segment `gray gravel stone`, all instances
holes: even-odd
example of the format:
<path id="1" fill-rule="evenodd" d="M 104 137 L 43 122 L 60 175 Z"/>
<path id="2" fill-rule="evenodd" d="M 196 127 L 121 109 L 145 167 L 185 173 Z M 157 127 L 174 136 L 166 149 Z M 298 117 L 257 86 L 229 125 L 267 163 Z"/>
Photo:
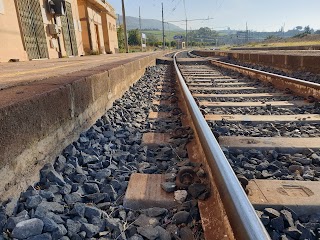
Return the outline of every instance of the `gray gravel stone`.
<path id="1" fill-rule="evenodd" d="M 77 174 L 73 176 L 72 179 L 76 182 L 82 184 L 87 181 L 87 176 L 84 174 Z"/>
<path id="2" fill-rule="evenodd" d="M 256 210 L 256 212 L 257 214 L 264 226 L 267 226 L 269 224 L 270 220 L 269 216 L 265 214 L 261 211 Z"/>
<path id="3" fill-rule="evenodd" d="M 69 205 L 73 205 L 78 202 L 82 202 L 82 198 L 80 194 L 75 192 L 74 192 L 70 194 L 66 194 L 64 197 L 65 202 Z"/>
<path id="4" fill-rule="evenodd" d="M 45 233 L 35 236 L 30 237 L 25 240 L 52 240 L 52 236 L 48 233 Z"/>
<path id="5" fill-rule="evenodd" d="M 272 219 L 271 218 L 270 225 L 273 229 L 280 231 L 283 231 L 285 227 L 284 224 L 283 218 L 281 217 L 277 217 Z"/>
<path id="6" fill-rule="evenodd" d="M 187 223 L 189 219 L 190 215 L 189 212 L 185 211 L 180 211 L 173 215 L 172 222 L 178 224 Z"/>
<path id="7" fill-rule="evenodd" d="M 54 167 L 57 172 L 62 172 L 66 164 L 66 159 L 63 155 L 59 155 L 56 160 L 54 164 Z"/>
<path id="8" fill-rule="evenodd" d="M 31 218 L 28 216 L 28 212 L 24 210 L 24 214 L 20 214 L 20 216 L 14 217 L 9 217 L 7 221 L 7 225 L 6 228 L 11 231 L 13 230 L 18 223 L 29 219 Z"/>
<path id="9" fill-rule="evenodd" d="M 46 232 L 53 232 L 57 230 L 58 230 L 59 226 L 58 225 L 53 219 L 46 217 L 45 216 L 42 220 L 44 224 L 43 231 Z"/>
<path id="10" fill-rule="evenodd" d="M 280 216 L 280 213 L 276 210 L 272 208 L 265 208 L 264 211 L 264 213 L 270 217 L 271 218 L 275 218 Z"/>
<path id="11" fill-rule="evenodd" d="M 66 183 L 63 178 L 59 173 L 55 171 L 52 165 L 53 164 L 46 164 L 44 168 L 41 171 L 41 175 L 51 182 L 54 183 L 56 183 L 61 186 L 64 186 Z"/>
<path id="12" fill-rule="evenodd" d="M 187 198 L 188 192 L 185 190 L 178 190 L 174 192 L 174 197 L 175 201 L 179 202 L 177 203 L 181 203 L 185 202 L 186 198 Z"/>
<path id="13" fill-rule="evenodd" d="M 53 197 L 54 199 L 54 194 L 50 191 L 44 190 L 40 190 L 39 193 L 40 196 L 45 199 L 49 201 L 52 201 Z"/>
<path id="14" fill-rule="evenodd" d="M 74 166 L 71 164 L 69 163 L 65 165 L 64 170 L 63 169 L 64 174 L 68 175 L 72 174 L 76 172 L 76 170 Z"/>
<path id="15" fill-rule="evenodd" d="M 77 153 L 77 151 L 74 145 L 71 144 L 67 146 L 64 150 L 64 154 L 67 156 L 75 156 Z"/>
<path id="16" fill-rule="evenodd" d="M 144 214 L 140 214 L 138 218 L 135 220 L 134 224 L 141 227 L 146 226 L 150 226 L 154 227 L 160 224 L 159 223 L 159 222 L 157 218 L 149 217 L 148 217 Z"/>
<path id="17" fill-rule="evenodd" d="M 47 211 L 49 211 L 55 213 L 64 213 L 64 206 L 59 203 L 55 202 L 49 202 L 43 201 L 38 205 L 37 209 L 40 208 L 42 208 L 46 210 Z"/>
<path id="18" fill-rule="evenodd" d="M 270 236 L 272 240 L 279 240 L 281 236 L 280 235 L 277 231 L 273 230 L 273 231 L 269 233 Z"/>
<path id="19" fill-rule="evenodd" d="M 294 239 L 299 239 L 301 235 L 301 232 L 295 227 L 290 227 L 282 231 L 285 233 L 287 234 L 285 235 L 292 237 Z"/>
<path id="20" fill-rule="evenodd" d="M 93 194 L 84 195 L 86 196 L 84 197 L 86 202 L 92 202 L 96 204 L 97 204 L 103 201 L 107 198 L 108 198 L 108 194 L 106 193 L 97 193 Z"/>
<path id="21" fill-rule="evenodd" d="M 99 193 L 100 191 L 98 185 L 95 183 L 84 183 L 83 186 L 87 194 Z"/>
<path id="22" fill-rule="evenodd" d="M 72 189 L 72 186 L 69 184 L 68 184 L 64 185 L 64 186 L 60 188 L 60 194 L 65 195 L 70 193 Z"/>
<path id="23" fill-rule="evenodd" d="M 180 238 L 184 240 L 192 240 L 196 239 L 194 237 L 194 235 L 192 231 L 189 227 L 184 227 L 180 229 Z"/>
<path id="24" fill-rule="evenodd" d="M 174 173 L 166 173 L 165 176 L 165 180 L 168 182 L 174 182 L 176 179 L 176 174 Z"/>
<path id="25" fill-rule="evenodd" d="M 17 207 L 18 199 L 14 198 L 12 199 L 10 199 L 8 203 L 5 206 L 5 207 L 4 211 L 7 216 L 11 216 L 16 213 L 17 209 Z"/>
<path id="26" fill-rule="evenodd" d="M 101 214 L 102 214 L 101 210 L 95 207 L 91 206 L 87 206 L 86 205 L 85 210 L 84 216 L 88 219 L 92 219 L 96 217 L 101 218 Z"/>
<path id="27" fill-rule="evenodd" d="M 156 226 L 155 228 L 158 232 L 159 234 L 159 239 L 162 240 L 171 240 L 171 236 L 169 232 L 160 226 Z M 184 239 L 183 237 L 182 239 Z"/>
<path id="28" fill-rule="evenodd" d="M 110 229 L 111 230 L 116 231 L 118 233 L 123 230 L 123 229 L 120 219 L 114 218 L 107 218 L 106 220 L 105 218 L 106 226 L 106 227 Z"/>
<path id="29" fill-rule="evenodd" d="M 6 214 L 0 212 L 0 231 L 2 231 L 2 230 L 7 223 L 7 218 Z"/>
<path id="30" fill-rule="evenodd" d="M 34 208 L 38 206 L 42 201 L 42 197 L 39 195 L 34 195 L 36 196 L 31 196 L 27 198 L 26 203 L 26 207 L 32 209 L 30 208 Z"/>
<path id="31" fill-rule="evenodd" d="M 159 233 L 158 230 L 151 226 L 146 226 L 144 227 L 138 227 L 137 229 L 138 233 L 142 235 L 144 237 L 149 240 L 154 240 L 158 238 L 159 237 Z"/>
<path id="32" fill-rule="evenodd" d="M 163 190 L 169 193 L 174 192 L 176 189 L 176 184 L 173 182 L 163 182 L 165 183 L 161 183 L 161 186 Z"/>
<path id="33" fill-rule="evenodd" d="M 294 220 L 290 211 L 286 210 L 281 210 L 280 212 L 285 224 L 285 227 L 294 227 L 295 225 Z"/>
<path id="34" fill-rule="evenodd" d="M 58 229 L 52 232 L 52 238 L 55 239 L 59 239 L 63 237 L 63 236 L 67 234 L 68 231 L 67 230 L 63 224 L 59 224 L 58 227 Z"/>
<path id="35" fill-rule="evenodd" d="M 128 239 L 130 240 L 143 240 L 143 237 L 140 235 L 137 234 L 133 235 L 133 236 Z"/>
<path id="36" fill-rule="evenodd" d="M 81 227 L 81 230 L 85 232 L 86 233 L 86 237 L 89 238 L 93 237 L 94 236 L 98 233 L 99 233 L 100 228 L 98 227 L 100 226 L 96 226 L 92 224 L 89 224 L 83 223 Z"/>
<path id="37" fill-rule="evenodd" d="M 66 223 L 67 228 L 68 232 L 68 236 L 71 237 L 74 235 L 75 235 L 80 232 L 81 228 L 81 224 L 82 225 L 80 222 L 74 221 L 70 219 L 68 219 Z"/>
<path id="38" fill-rule="evenodd" d="M 84 217 L 85 212 L 86 208 L 86 205 L 83 203 L 76 203 L 73 208 L 70 212 L 70 214 L 82 217 Z"/>
<path id="39" fill-rule="evenodd" d="M 118 195 L 116 191 L 115 190 L 112 185 L 108 184 L 103 184 L 101 187 L 101 192 L 104 193 L 108 194 L 108 197 L 109 195 L 111 201 L 115 201 L 117 199 Z"/>
<path id="40" fill-rule="evenodd" d="M 23 239 L 34 236 L 39 235 L 40 235 L 43 229 L 44 224 L 40 219 L 34 218 L 32 219 L 26 220 L 18 223 L 14 229 L 13 228 L 12 236 L 15 238 L 19 239 Z"/>
<path id="41" fill-rule="evenodd" d="M 188 188 L 188 192 L 193 198 L 197 198 L 202 194 L 207 191 L 208 191 L 207 188 L 208 187 L 204 184 L 198 183 L 193 183 L 195 184 L 191 184 Z"/>
<path id="42" fill-rule="evenodd" d="M 150 208 L 142 210 L 140 211 L 142 212 L 148 216 L 149 217 L 156 217 L 167 214 L 168 212 L 168 210 L 164 208 L 154 207 L 152 208 Z"/>

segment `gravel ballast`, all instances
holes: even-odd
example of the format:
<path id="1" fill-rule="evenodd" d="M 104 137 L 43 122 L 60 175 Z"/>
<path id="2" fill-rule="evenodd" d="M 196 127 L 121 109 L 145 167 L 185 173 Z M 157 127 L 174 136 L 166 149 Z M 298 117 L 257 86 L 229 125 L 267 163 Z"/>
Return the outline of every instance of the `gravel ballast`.
<path id="1" fill-rule="evenodd" d="M 170 145 L 164 144 L 154 148 L 149 148 L 141 144 L 143 133 L 158 130 L 167 131 L 177 124 L 181 127 L 181 123 L 178 116 L 170 121 L 157 124 L 147 118 L 150 111 L 172 111 L 171 107 L 161 107 L 153 106 L 152 101 L 157 98 L 153 95 L 157 90 L 157 83 L 169 76 L 170 68 L 166 66 L 149 67 L 145 75 L 125 93 L 123 97 L 115 102 L 112 108 L 89 129 L 81 134 L 78 140 L 66 147 L 53 164 L 47 164 L 40 170 L 40 180 L 20 195 L 19 199 L 13 199 L 3 203 L 0 212 L 0 227 L 2 234 L 0 239 L 8 238 L 25 239 L 61 239 L 65 240 L 96 239 L 165 239 L 178 238 L 189 233 L 190 240 L 196 235 L 200 240 L 203 233 L 200 222 L 200 216 L 196 200 L 190 195 L 179 198 L 182 203 L 173 209 L 150 208 L 145 210 L 135 211 L 122 207 L 123 199 L 128 183 L 131 174 L 136 172 L 152 174 L 167 173 L 176 174 L 180 167 L 192 165 L 187 161 L 186 143 L 192 138 L 192 134 L 174 138 Z"/>

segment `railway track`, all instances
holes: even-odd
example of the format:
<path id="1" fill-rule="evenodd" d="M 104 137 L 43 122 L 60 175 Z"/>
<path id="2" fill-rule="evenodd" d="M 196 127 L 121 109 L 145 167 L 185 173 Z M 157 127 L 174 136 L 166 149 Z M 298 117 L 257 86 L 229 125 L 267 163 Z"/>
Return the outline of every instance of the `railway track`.
<path id="1" fill-rule="evenodd" d="M 320 140 L 319 136 L 320 124 L 319 93 L 320 85 L 313 83 L 225 63 L 216 60 L 206 63 L 193 65 L 175 64 L 181 73 L 180 79 L 185 92 L 185 98 L 190 99 L 189 110 L 197 112 L 201 112 L 219 143 L 209 139 L 204 150 L 208 150 L 209 146 L 214 149 L 215 154 L 220 153 L 221 155 L 211 156 L 213 163 L 218 164 L 225 157 L 228 161 L 248 194 L 249 198 L 268 231 L 272 239 L 286 239 L 283 237 L 290 237 L 294 239 L 315 239 L 319 238 L 318 227 L 320 204 L 316 197 L 319 186 L 319 172 Z M 269 207 L 277 208 L 279 215 L 270 216 Z M 288 213 L 298 222 L 289 224 L 286 218 Z M 199 135 L 205 135 L 206 123 L 203 127 L 198 126 Z M 219 174 L 216 166 L 212 166 L 213 175 Z M 224 204 L 232 200 L 232 195 L 223 200 Z M 225 188 L 221 179 L 217 187 Z M 305 220 L 307 215 L 312 221 Z M 261 239 L 257 234 L 255 239 Z M 225 175 L 228 170 L 224 169 Z M 250 239 L 248 235 L 245 239 Z"/>
<path id="2" fill-rule="evenodd" d="M 267 75 L 265 83 L 253 79 L 262 72 L 253 72 L 250 78 L 243 75 L 250 69 L 241 69 L 242 73 L 233 72 L 234 66 L 226 65 L 229 69 L 222 68 L 221 62 L 185 61 L 179 62 L 179 58 L 187 58 L 187 51 L 174 55 L 174 65 L 162 65 L 148 69 L 145 75 L 90 128 L 79 136 L 78 140 L 72 143 L 57 157 L 55 162 L 46 164 L 40 172 L 40 179 L 17 198 L 3 202 L 0 211 L 0 239 L 116 239 L 141 240 L 186 239 L 190 240 L 253 239 L 317 239 L 320 235 L 320 215 L 315 214 L 320 205 L 318 195 L 320 171 L 318 90 L 314 84 L 298 82 L 288 79 L 275 88 L 280 76 Z M 265 181 L 272 196 L 268 196 L 262 187 Z M 287 204 L 282 200 L 293 199 Z M 272 77 L 278 78 L 274 83 Z"/>

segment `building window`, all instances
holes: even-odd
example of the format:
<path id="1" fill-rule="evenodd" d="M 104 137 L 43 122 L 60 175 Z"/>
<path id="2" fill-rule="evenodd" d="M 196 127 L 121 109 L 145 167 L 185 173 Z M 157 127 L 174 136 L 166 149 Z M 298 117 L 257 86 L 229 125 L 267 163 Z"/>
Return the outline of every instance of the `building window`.
<path id="1" fill-rule="evenodd" d="M 0 14 L 4 14 L 4 0 L 0 0 Z"/>

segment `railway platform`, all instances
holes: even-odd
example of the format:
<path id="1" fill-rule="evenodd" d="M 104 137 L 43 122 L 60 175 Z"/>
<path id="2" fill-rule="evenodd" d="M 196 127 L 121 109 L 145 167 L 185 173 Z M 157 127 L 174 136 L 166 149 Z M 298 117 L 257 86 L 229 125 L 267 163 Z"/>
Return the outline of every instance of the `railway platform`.
<path id="1" fill-rule="evenodd" d="M 1 198 L 4 199 L 17 193 L 35 180 L 34 172 L 46 162 L 52 161 L 51 156 L 59 152 L 71 142 L 84 130 L 89 127 L 112 106 L 113 101 L 120 97 L 133 83 L 143 75 L 147 67 L 155 64 L 156 57 L 164 56 L 164 52 L 147 52 L 141 53 L 89 56 L 64 59 L 59 59 L 10 63 L 0 63 L 0 117 L 1 121 L 0 130 L 1 134 L 0 139 L 0 169 L 0 189 L 4 193 Z M 18 181 L 23 177 L 26 181 Z"/>

